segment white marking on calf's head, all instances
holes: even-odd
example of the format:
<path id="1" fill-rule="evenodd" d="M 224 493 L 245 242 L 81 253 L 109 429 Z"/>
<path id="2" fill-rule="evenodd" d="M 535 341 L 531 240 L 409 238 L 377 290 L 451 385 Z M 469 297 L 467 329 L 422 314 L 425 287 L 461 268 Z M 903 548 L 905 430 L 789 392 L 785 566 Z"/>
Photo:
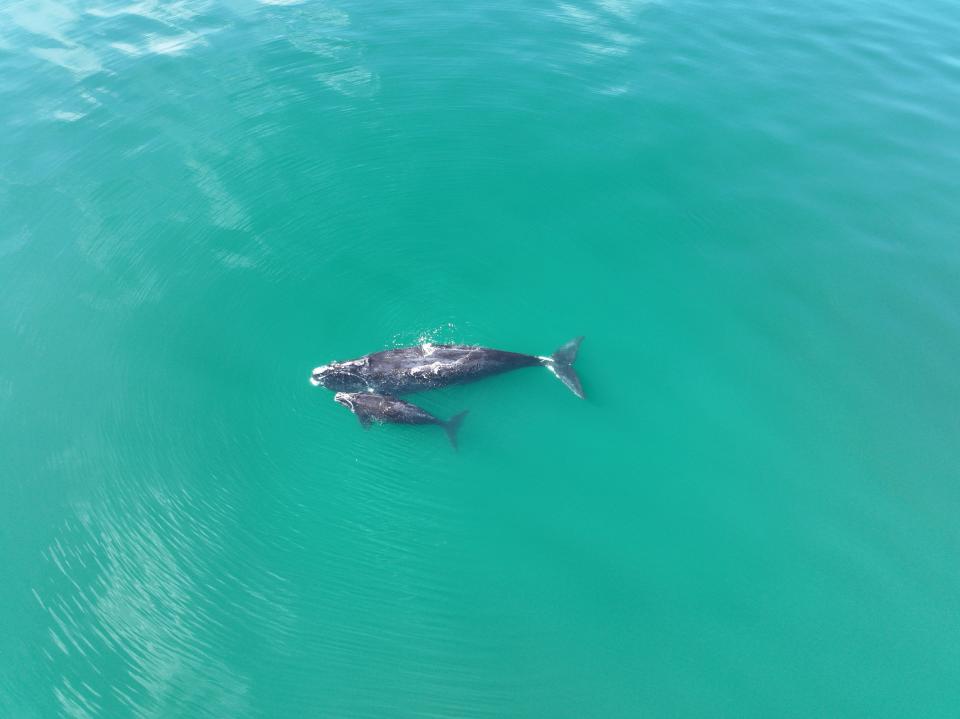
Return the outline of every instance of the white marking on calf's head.
<path id="1" fill-rule="evenodd" d="M 341 392 L 337 392 L 334 396 L 334 401 L 339 404 L 348 408 L 351 412 L 355 411 L 354 403 L 350 397 L 349 393 Z"/>

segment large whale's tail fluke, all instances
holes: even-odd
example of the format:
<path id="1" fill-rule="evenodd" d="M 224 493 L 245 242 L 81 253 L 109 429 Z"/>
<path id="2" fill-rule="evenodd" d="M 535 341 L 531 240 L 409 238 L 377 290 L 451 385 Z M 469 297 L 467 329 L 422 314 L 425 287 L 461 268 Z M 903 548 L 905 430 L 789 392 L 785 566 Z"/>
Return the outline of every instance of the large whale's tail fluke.
<path id="1" fill-rule="evenodd" d="M 581 336 L 566 343 L 559 348 L 549 357 L 541 358 L 543 365 L 556 376 L 577 396 L 581 399 L 585 398 L 579 377 L 573 367 L 583 337 Z"/>
<path id="2" fill-rule="evenodd" d="M 457 440 L 457 432 L 461 424 L 469 411 L 463 411 L 442 424 L 453 447 L 456 451 L 458 449 Z"/>

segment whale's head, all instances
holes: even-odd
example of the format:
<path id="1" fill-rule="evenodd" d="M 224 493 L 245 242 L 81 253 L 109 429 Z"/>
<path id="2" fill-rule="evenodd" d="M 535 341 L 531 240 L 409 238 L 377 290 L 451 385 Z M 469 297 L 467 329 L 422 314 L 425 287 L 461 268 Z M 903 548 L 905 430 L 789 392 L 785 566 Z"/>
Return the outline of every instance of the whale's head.
<path id="1" fill-rule="evenodd" d="M 313 386 L 323 386 L 329 389 L 343 391 L 358 390 L 364 388 L 366 384 L 363 374 L 366 364 L 365 360 L 355 360 L 346 362 L 334 362 L 314 368 L 311 374 L 310 381 Z"/>
<path id="2" fill-rule="evenodd" d="M 337 362 L 319 366 L 313 369 L 311 374 L 310 381 L 313 386 L 323 386 L 332 389 L 338 389 L 337 381 L 343 374 L 341 367 Z"/>
<path id="3" fill-rule="evenodd" d="M 324 381 L 330 371 L 331 365 L 322 365 L 313 369 L 311 374 L 310 381 L 314 387 L 324 385 Z"/>

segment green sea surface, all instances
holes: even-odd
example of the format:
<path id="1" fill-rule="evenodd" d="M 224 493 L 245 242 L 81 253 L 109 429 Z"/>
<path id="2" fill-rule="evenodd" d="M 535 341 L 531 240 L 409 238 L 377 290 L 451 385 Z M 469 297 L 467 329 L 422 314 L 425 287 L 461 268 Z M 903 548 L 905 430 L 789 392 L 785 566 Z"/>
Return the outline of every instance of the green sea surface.
<path id="1" fill-rule="evenodd" d="M 0 17 L 0 719 L 339 718 L 951 718 L 960 715 L 960 12 L 956 0 L 726 0 L 308 1 L 6 0 Z M 543 355 L 579 334 L 583 402 L 537 367 L 411 398 L 443 418 L 469 408 L 456 453 L 437 427 L 361 426 L 308 378 L 314 365 L 427 341 L 469 343 Z"/>

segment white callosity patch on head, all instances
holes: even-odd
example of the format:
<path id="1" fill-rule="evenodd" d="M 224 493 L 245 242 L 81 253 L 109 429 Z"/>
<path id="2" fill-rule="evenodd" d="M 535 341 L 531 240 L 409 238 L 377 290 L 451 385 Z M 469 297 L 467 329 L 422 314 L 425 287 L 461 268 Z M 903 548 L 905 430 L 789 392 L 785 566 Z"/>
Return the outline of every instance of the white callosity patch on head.
<path id="1" fill-rule="evenodd" d="M 334 401 L 339 404 L 348 408 L 353 412 L 355 411 L 354 404 L 349 393 L 341 392 L 337 392 L 334 396 Z"/>
<path id="2" fill-rule="evenodd" d="M 322 377 L 329 369 L 329 365 L 322 365 L 324 366 L 319 366 L 313 369 L 311 373 L 310 381 L 313 386 L 319 386 L 320 382 L 317 378 L 318 376 Z"/>
<path id="3" fill-rule="evenodd" d="M 335 361 L 315 368 L 311 374 L 311 383 L 315 386 L 320 385 L 324 377 L 328 375 L 335 377 L 346 375 L 350 375 L 362 379 L 363 375 L 363 371 L 369 364 L 369 357 L 363 357 L 358 359 L 340 362 Z"/>

